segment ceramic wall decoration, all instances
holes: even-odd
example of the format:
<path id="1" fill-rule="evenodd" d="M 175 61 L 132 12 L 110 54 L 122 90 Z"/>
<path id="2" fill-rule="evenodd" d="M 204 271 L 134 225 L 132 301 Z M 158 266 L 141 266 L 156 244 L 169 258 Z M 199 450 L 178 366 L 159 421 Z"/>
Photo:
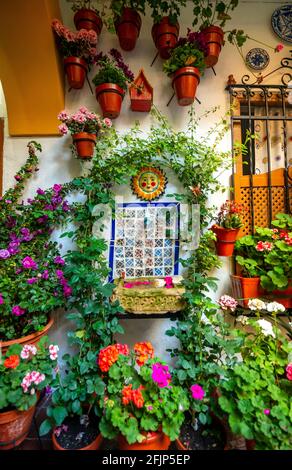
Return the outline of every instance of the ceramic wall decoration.
<path id="1" fill-rule="evenodd" d="M 132 188 L 133 192 L 139 199 L 151 201 L 157 199 L 164 194 L 165 188 L 167 183 L 167 179 L 164 173 L 160 168 L 156 167 L 143 167 L 132 179 Z"/>
<path id="2" fill-rule="evenodd" d="M 270 59 L 268 52 L 264 49 L 260 48 L 253 48 L 247 53 L 246 58 L 246 63 L 251 69 L 258 70 L 262 70 L 266 68 L 269 63 Z"/>
<path id="3" fill-rule="evenodd" d="M 285 42 L 292 43 L 292 4 L 286 4 L 276 9 L 272 15 L 271 21 L 274 32 Z"/>

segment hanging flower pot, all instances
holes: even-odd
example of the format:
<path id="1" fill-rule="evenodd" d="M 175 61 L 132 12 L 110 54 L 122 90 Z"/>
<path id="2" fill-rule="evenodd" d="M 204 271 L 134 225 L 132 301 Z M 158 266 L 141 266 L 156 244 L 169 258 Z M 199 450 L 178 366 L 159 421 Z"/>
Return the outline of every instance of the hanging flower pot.
<path id="1" fill-rule="evenodd" d="M 222 46 L 224 42 L 224 32 L 220 27 L 216 26 L 210 26 L 201 31 L 205 43 L 207 47 L 207 53 L 205 59 L 206 67 L 213 67 L 218 61 L 219 56 Z"/>
<path id="2" fill-rule="evenodd" d="M 131 8 L 124 8 L 122 14 L 115 22 L 115 27 L 119 40 L 120 45 L 123 50 L 130 51 L 134 49 L 140 32 L 142 22 L 139 13 L 135 10 Z"/>
<path id="3" fill-rule="evenodd" d="M 215 242 L 217 255 L 222 256 L 229 257 L 233 255 L 234 247 L 236 239 L 240 229 L 226 229 L 217 225 L 213 225 L 211 229 L 216 235 L 217 241 Z"/>
<path id="4" fill-rule="evenodd" d="M 101 19 L 95 11 L 90 9 L 84 8 L 82 8 L 75 13 L 74 18 L 74 23 L 77 30 L 83 29 L 90 30 L 94 30 L 97 34 L 99 36 L 101 32 L 103 24 Z"/>
<path id="5" fill-rule="evenodd" d="M 28 434 L 30 429 L 33 417 L 35 410 L 35 406 L 33 406 L 25 411 L 14 410 L 0 413 L 0 450 L 8 450 L 13 448 L 17 446 L 23 442 Z"/>
<path id="6" fill-rule="evenodd" d="M 110 83 L 104 83 L 97 86 L 96 89 L 96 98 L 101 108 L 103 113 L 103 117 L 107 117 L 113 119 L 117 118 L 119 116 L 123 99 L 126 91 L 116 84 Z"/>
<path id="7" fill-rule="evenodd" d="M 93 156 L 96 140 L 96 134 L 93 134 L 85 132 L 79 132 L 81 133 L 73 134 L 72 136 L 73 142 L 75 146 L 78 157 L 78 158 L 83 159 L 91 159 Z"/>
<path id="8" fill-rule="evenodd" d="M 159 52 L 161 58 L 166 59 L 170 58 L 170 52 L 172 48 L 176 45 L 178 39 L 179 31 L 179 24 L 175 23 L 173 26 L 169 21 L 169 17 L 163 17 L 159 23 L 153 25 L 152 30 L 152 37 L 154 41 L 155 45 Z"/>
<path id="9" fill-rule="evenodd" d="M 118 446 L 119 450 L 129 451 L 136 450 L 146 450 L 144 451 L 153 450 L 168 450 L 170 444 L 170 440 L 162 431 L 155 432 L 146 432 L 148 433 L 141 432 L 145 435 L 145 439 L 140 443 L 129 444 L 122 434 L 118 436 Z"/>
<path id="10" fill-rule="evenodd" d="M 175 91 L 177 98 L 178 104 L 181 106 L 185 106 L 190 105 L 194 101 L 196 93 L 197 87 L 200 81 L 200 71 L 195 67 L 189 66 L 191 67 L 183 67 L 179 69 L 173 74 L 172 85 Z"/>
<path id="11" fill-rule="evenodd" d="M 0 341 L 0 345 L 2 353 L 3 354 L 7 353 L 8 348 L 15 344 L 19 344 L 23 345 L 26 344 L 35 345 L 39 342 L 42 337 L 46 335 L 54 323 L 54 319 L 52 318 L 51 318 L 43 329 L 34 333 L 16 339 L 5 341 Z"/>
<path id="12" fill-rule="evenodd" d="M 248 307 L 248 301 L 254 298 L 258 298 L 261 296 L 260 281 L 260 277 L 248 278 L 236 275 L 231 275 L 232 291 L 232 296 L 237 300 L 239 305 L 244 307 Z"/>
<path id="13" fill-rule="evenodd" d="M 85 60 L 81 58 L 71 56 L 64 59 L 64 63 L 65 71 L 70 88 L 76 89 L 80 89 L 83 87 L 87 72 L 87 64 Z"/>

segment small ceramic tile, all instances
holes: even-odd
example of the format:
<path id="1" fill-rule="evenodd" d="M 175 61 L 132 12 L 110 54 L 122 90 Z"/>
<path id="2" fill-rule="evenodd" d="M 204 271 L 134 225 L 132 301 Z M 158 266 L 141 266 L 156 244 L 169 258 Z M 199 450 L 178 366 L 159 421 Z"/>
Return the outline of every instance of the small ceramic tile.
<path id="1" fill-rule="evenodd" d="M 157 267 L 163 266 L 164 261 L 162 257 L 158 258 L 155 258 L 154 264 L 156 268 Z"/>
<path id="2" fill-rule="evenodd" d="M 154 251 L 155 256 L 162 256 L 162 249 L 156 248 Z"/>
<path id="3" fill-rule="evenodd" d="M 155 247 L 163 247 L 163 240 L 157 239 L 155 241 Z"/>
<path id="4" fill-rule="evenodd" d="M 164 246 L 167 247 L 172 246 L 173 242 L 173 240 L 169 239 L 165 239 L 164 242 Z"/>
<path id="5" fill-rule="evenodd" d="M 144 260 L 143 259 L 139 259 L 135 258 L 134 263 L 135 261 L 135 267 L 137 267 L 142 268 L 144 264 Z"/>
<path id="6" fill-rule="evenodd" d="M 165 268 L 165 275 L 170 275 L 174 272 L 172 272 L 172 268 L 167 268 L 169 267 Z"/>
<path id="7" fill-rule="evenodd" d="M 134 269 L 132 268 L 127 268 L 126 271 L 126 276 L 129 277 L 133 277 L 134 275 Z"/>
<path id="8" fill-rule="evenodd" d="M 152 269 L 146 268 L 145 272 L 146 276 L 153 276 L 154 274 L 154 270 Z"/>
<path id="9" fill-rule="evenodd" d="M 172 258 L 165 258 L 164 261 L 164 265 L 167 266 L 171 266 L 172 264 Z"/>
<path id="10" fill-rule="evenodd" d="M 154 271 L 154 275 L 157 276 L 162 276 L 163 274 L 163 269 L 161 268 L 155 268 Z"/>
<path id="11" fill-rule="evenodd" d="M 172 248 L 166 248 L 164 251 L 164 256 L 167 257 L 171 257 L 173 252 Z"/>

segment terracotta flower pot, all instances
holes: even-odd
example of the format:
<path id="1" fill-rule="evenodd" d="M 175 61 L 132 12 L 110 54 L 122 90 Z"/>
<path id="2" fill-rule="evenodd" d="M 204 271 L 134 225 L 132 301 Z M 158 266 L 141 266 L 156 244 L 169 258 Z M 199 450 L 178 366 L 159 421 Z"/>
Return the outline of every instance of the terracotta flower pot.
<path id="1" fill-rule="evenodd" d="M 99 36 L 101 32 L 103 24 L 102 20 L 101 19 L 96 12 L 90 9 L 84 8 L 82 8 L 75 13 L 74 18 L 74 23 L 77 30 L 83 29 L 90 30 L 94 30 L 97 34 Z"/>
<path id="2" fill-rule="evenodd" d="M 192 104 L 194 101 L 198 84 L 200 83 L 200 74 L 199 70 L 195 67 L 184 67 L 177 70 L 173 75 L 172 81 L 172 85 L 175 91 L 177 98 L 178 104 L 181 106 L 186 106 Z"/>
<path id="3" fill-rule="evenodd" d="M 58 442 L 55 436 L 54 431 L 52 434 L 52 438 L 53 448 L 54 450 L 63 451 L 71 450 L 86 451 L 95 450 L 99 449 L 103 440 L 103 438 L 101 434 L 100 434 L 88 445 L 82 448 L 76 449 L 67 449 L 62 447 Z"/>
<path id="4" fill-rule="evenodd" d="M 76 151 L 78 155 L 78 158 L 83 159 L 91 159 L 93 155 L 96 141 L 96 134 L 92 134 L 84 132 L 79 132 L 81 133 L 73 134 L 72 136 L 73 142 L 76 148 Z"/>
<path id="5" fill-rule="evenodd" d="M 176 439 L 175 444 L 176 444 L 176 448 L 179 450 L 186 451 L 188 450 L 179 439 Z"/>
<path id="6" fill-rule="evenodd" d="M 142 20 L 139 14 L 136 10 L 129 8 L 124 8 L 121 16 L 115 23 L 115 27 L 119 40 L 120 45 L 122 49 L 126 51 L 130 51 L 134 49 L 140 32 Z"/>
<path id="7" fill-rule="evenodd" d="M 239 305 L 246 307 L 248 306 L 248 301 L 253 298 L 257 298 L 261 296 L 260 283 L 260 277 L 248 278 L 236 275 L 231 275 L 232 289 L 232 296 L 238 300 Z"/>
<path id="8" fill-rule="evenodd" d="M 220 27 L 216 26 L 211 26 L 206 28 L 202 32 L 203 38 L 207 45 L 207 54 L 205 58 L 206 67 L 213 67 L 218 61 L 219 56 L 222 46 L 224 42 L 224 32 Z"/>
<path id="9" fill-rule="evenodd" d="M 162 431 L 158 432 L 153 432 L 143 433 L 147 437 L 144 441 L 140 443 L 128 444 L 127 440 L 121 435 L 118 436 L 118 450 L 146 450 L 144 451 L 152 450 L 168 450 L 170 444 L 170 440 Z"/>
<path id="10" fill-rule="evenodd" d="M 83 87 L 87 72 L 87 64 L 85 60 L 81 58 L 71 56 L 64 59 L 64 65 L 65 71 L 70 88 L 76 89 L 80 89 Z"/>
<path id="11" fill-rule="evenodd" d="M 263 293 L 270 301 L 274 301 L 279 303 L 283 305 L 286 309 L 288 308 L 292 308 L 292 281 L 289 281 L 289 285 L 286 289 L 282 290 L 278 290 L 268 291 L 264 290 Z"/>
<path id="12" fill-rule="evenodd" d="M 26 336 L 12 340 L 0 342 L 0 347 L 3 355 L 4 354 L 5 354 L 9 347 L 15 344 L 22 344 L 20 345 L 29 344 L 36 345 L 42 337 L 46 335 L 52 326 L 54 322 L 54 318 L 51 318 L 45 327 L 41 330 Z"/>
<path id="13" fill-rule="evenodd" d="M 169 17 L 163 17 L 160 23 L 154 24 L 152 28 L 152 37 L 154 41 L 155 45 L 159 52 L 161 58 L 166 59 L 170 58 L 170 52 L 172 48 L 176 45 L 178 39 L 179 31 L 179 24 L 177 23 L 173 25 L 169 22 Z"/>
<path id="14" fill-rule="evenodd" d="M 126 91 L 119 86 L 115 84 L 109 83 L 104 83 L 97 86 L 96 89 L 96 98 L 101 108 L 103 113 L 103 117 L 107 117 L 113 119 L 117 118 L 119 116 L 123 99 Z"/>
<path id="15" fill-rule="evenodd" d="M 236 241 L 238 233 L 239 233 L 239 229 L 226 229 L 216 225 L 212 225 L 211 229 L 216 235 L 217 241 L 215 242 L 217 255 L 222 256 L 229 257 L 233 255 L 235 241 Z"/>
<path id="16" fill-rule="evenodd" d="M 14 410 L 2 413 L 0 411 L 0 450 L 8 450 L 13 448 L 19 445 L 25 439 L 29 432 L 34 414 L 35 410 L 35 406 L 33 406 L 26 411 L 22 411 Z"/>

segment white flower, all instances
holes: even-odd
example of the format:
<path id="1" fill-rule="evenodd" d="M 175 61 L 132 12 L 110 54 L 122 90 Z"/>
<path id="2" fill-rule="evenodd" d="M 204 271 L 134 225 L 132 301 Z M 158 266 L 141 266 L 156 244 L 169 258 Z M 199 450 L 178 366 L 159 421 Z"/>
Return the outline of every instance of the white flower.
<path id="1" fill-rule="evenodd" d="M 281 304 L 276 302 L 272 302 L 267 304 L 267 311 L 271 313 L 285 312 L 285 307 Z"/>
<path id="2" fill-rule="evenodd" d="M 264 319 L 260 319 L 259 321 L 258 319 L 256 323 L 261 327 L 262 333 L 266 336 L 271 336 L 275 338 L 275 334 L 273 330 L 272 324 L 268 321 Z"/>
<path id="3" fill-rule="evenodd" d="M 264 302 L 259 299 L 250 299 L 248 302 L 248 306 L 250 310 L 255 311 L 266 310 L 266 306 L 265 302 Z"/>
<path id="4" fill-rule="evenodd" d="M 50 345 L 49 347 L 50 359 L 52 360 L 56 360 L 58 358 L 58 354 L 59 348 L 57 345 Z"/>
<path id="5" fill-rule="evenodd" d="M 28 359 L 30 355 L 36 355 L 37 351 L 37 349 L 36 347 L 32 345 L 26 344 L 23 348 L 20 354 L 21 358 L 24 359 Z"/>
<path id="6" fill-rule="evenodd" d="M 248 317 L 243 315 L 239 315 L 236 319 L 238 323 L 239 322 L 244 325 L 246 325 L 248 321 Z"/>

